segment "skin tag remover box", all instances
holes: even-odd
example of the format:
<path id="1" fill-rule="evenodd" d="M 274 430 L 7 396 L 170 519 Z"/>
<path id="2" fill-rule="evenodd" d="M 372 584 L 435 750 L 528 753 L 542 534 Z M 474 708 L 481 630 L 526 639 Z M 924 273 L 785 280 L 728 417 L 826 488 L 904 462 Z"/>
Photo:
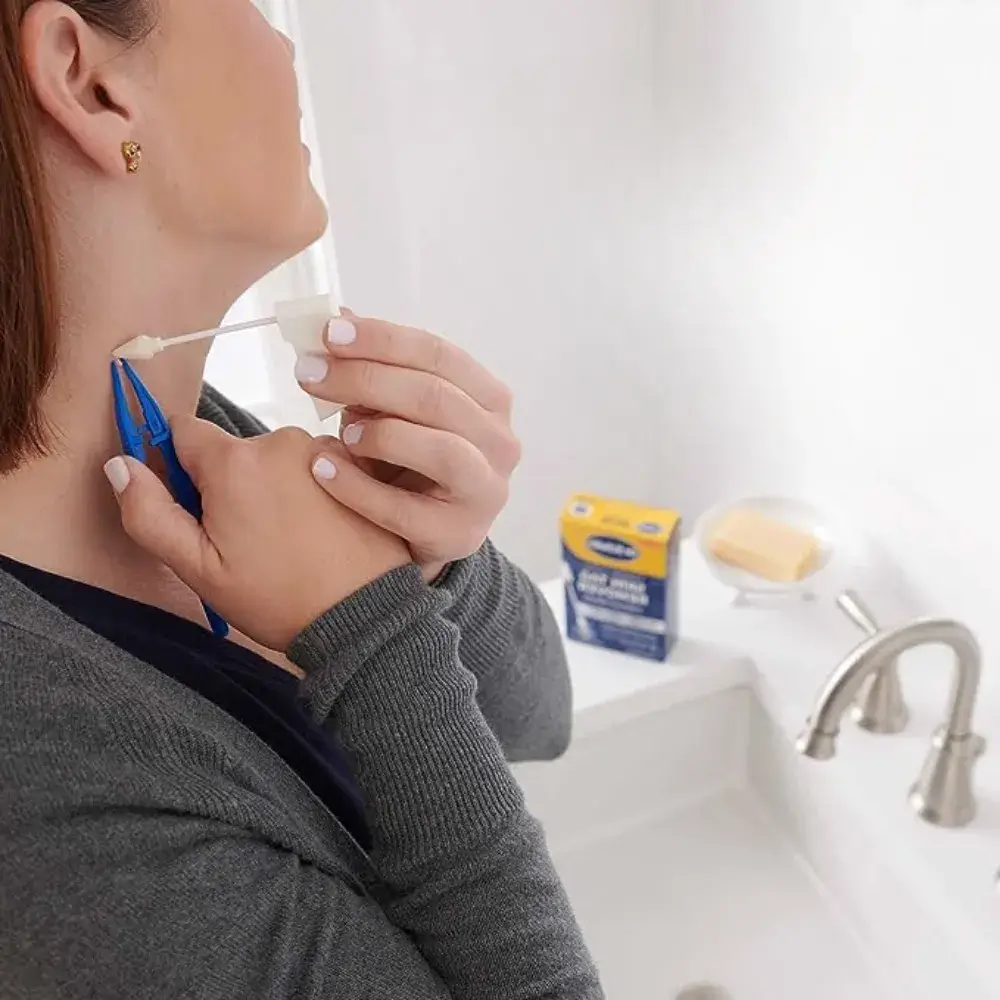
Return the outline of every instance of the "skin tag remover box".
<path id="1" fill-rule="evenodd" d="M 566 598 L 567 634 L 570 639 L 653 660 L 666 661 L 678 635 L 678 562 L 680 542 L 680 517 L 677 512 L 583 494 L 573 495 L 561 515 L 562 567 Z"/>

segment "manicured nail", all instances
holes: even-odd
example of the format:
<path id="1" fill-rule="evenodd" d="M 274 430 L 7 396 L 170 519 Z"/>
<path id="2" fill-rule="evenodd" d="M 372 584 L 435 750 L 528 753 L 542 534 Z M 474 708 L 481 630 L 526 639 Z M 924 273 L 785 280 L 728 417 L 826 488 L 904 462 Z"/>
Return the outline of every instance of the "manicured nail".
<path id="1" fill-rule="evenodd" d="M 357 335 L 355 325 L 343 318 L 334 318 L 329 321 L 326 332 L 327 343 L 332 346 L 346 346 L 355 342 Z"/>
<path id="2" fill-rule="evenodd" d="M 128 486 L 131 478 L 129 467 L 122 457 L 114 457 L 104 465 L 104 472 L 112 487 L 117 495 L 122 494 Z"/>
<path id="3" fill-rule="evenodd" d="M 300 383 L 309 384 L 318 384 L 326 379 L 329 369 L 329 364 L 325 358 L 315 355 L 305 355 L 298 358 L 295 367 L 295 377 Z"/>
<path id="4" fill-rule="evenodd" d="M 355 423 L 349 425 L 343 429 L 341 437 L 344 444 L 350 446 L 357 445 L 361 441 L 364 430 L 364 425 L 360 423 Z"/>
<path id="5" fill-rule="evenodd" d="M 321 457 L 314 463 L 312 471 L 315 478 L 320 481 L 331 481 L 337 476 L 337 467 L 329 458 Z"/>

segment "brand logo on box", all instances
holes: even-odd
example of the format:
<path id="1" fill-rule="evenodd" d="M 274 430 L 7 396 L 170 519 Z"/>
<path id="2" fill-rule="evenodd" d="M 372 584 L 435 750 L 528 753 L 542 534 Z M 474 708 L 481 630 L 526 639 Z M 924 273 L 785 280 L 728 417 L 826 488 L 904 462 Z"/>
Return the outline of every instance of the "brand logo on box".
<path id="1" fill-rule="evenodd" d="M 635 547 L 619 539 L 606 536 L 591 536 L 586 543 L 588 549 L 599 556 L 622 562 L 629 562 L 637 560 L 640 554 Z"/>

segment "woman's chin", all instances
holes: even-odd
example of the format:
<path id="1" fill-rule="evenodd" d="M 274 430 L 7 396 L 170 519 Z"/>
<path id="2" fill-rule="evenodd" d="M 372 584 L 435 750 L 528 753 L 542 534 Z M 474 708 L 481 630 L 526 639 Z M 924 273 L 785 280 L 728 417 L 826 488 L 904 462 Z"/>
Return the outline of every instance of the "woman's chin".
<path id="1" fill-rule="evenodd" d="M 298 252 L 307 248 L 320 239 L 325 233 L 329 224 L 329 214 L 326 204 L 311 184 L 302 209 L 301 230 L 303 243 Z"/>
<path id="2" fill-rule="evenodd" d="M 277 266 L 301 253 L 317 242 L 325 233 L 329 224 L 329 214 L 325 204 L 317 192 L 311 187 L 297 214 L 294 226 L 288 225 L 289 220 L 286 216 L 281 240 L 278 244 L 282 258 L 273 265 Z"/>
<path id="3" fill-rule="evenodd" d="M 317 191 L 310 184 L 311 192 L 309 199 L 310 203 L 307 210 L 312 214 L 314 226 L 313 235 L 311 242 L 316 242 L 326 233 L 330 220 L 328 207 Z"/>

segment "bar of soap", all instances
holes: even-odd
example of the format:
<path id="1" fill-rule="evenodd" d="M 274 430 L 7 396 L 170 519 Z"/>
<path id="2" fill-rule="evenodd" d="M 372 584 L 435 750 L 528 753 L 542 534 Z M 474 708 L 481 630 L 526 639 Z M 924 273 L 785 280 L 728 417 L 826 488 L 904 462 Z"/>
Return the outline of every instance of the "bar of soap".
<path id="1" fill-rule="evenodd" d="M 819 544 L 814 536 L 749 509 L 734 509 L 723 517 L 709 539 L 709 551 L 720 561 L 772 582 L 797 582 L 809 575 L 817 566 L 819 555 Z"/>

